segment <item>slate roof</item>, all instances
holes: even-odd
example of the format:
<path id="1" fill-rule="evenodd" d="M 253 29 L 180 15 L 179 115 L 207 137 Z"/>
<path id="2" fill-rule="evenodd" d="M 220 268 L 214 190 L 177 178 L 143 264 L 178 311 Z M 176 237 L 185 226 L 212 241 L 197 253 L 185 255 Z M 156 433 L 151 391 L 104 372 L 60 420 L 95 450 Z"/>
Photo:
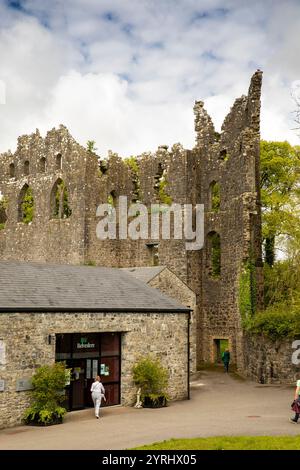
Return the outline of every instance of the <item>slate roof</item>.
<path id="1" fill-rule="evenodd" d="M 114 268 L 48 264 L 5 261 L 0 261 L 0 312 L 38 311 L 42 312 L 55 311 L 69 311 L 152 312 L 187 312 L 189 309 L 155 289 L 150 287 L 122 269 Z"/>
<path id="2" fill-rule="evenodd" d="M 134 276 L 134 277 L 147 284 L 149 282 L 166 268 L 166 266 L 154 266 L 152 267 L 139 267 L 121 268 L 121 270 L 130 274 Z"/>

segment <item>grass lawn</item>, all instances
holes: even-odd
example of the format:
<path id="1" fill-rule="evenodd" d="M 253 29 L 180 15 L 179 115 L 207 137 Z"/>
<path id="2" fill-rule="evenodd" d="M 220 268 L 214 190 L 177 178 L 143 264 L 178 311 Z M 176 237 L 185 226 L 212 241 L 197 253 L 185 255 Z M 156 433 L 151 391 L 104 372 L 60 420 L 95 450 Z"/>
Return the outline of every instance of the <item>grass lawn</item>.
<path id="1" fill-rule="evenodd" d="M 258 436 L 250 437 L 246 436 L 236 437 L 214 437 L 206 438 L 184 439 L 173 439 L 135 448 L 138 450 L 300 450 L 300 435 L 295 437 L 291 436 Z"/>

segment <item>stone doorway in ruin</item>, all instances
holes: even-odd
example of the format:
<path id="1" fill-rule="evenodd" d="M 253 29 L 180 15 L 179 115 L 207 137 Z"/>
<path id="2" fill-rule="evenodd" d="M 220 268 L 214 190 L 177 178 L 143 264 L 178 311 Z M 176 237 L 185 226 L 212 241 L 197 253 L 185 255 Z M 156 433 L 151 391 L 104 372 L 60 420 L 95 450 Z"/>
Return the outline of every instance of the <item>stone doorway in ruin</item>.
<path id="1" fill-rule="evenodd" d="M 214 362 L 218 364 L 221 364 L 222 362 L 222 353 L 227 349 L 229 349 L 229 342 L 228 338 L 217 338 L 215 339 L 214 340 Z"/>

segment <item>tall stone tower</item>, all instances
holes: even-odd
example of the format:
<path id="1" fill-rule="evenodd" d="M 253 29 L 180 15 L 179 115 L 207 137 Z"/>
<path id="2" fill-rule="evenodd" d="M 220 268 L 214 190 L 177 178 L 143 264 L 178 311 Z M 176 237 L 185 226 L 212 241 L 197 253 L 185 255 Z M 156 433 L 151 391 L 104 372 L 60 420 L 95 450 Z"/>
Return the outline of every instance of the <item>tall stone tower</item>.
<path id="1" fill-rule="evenodd" d="M 205 207 L 205 246 L 201 258 L 201 291 L 199 295 L 199 321 L 202 332 L 200 343 L 202 347 L 201 357 L 205 361 L 214 361 L 218 352 L 219 340 L 228 339 L 233 358 L 239 367 L 243 368 L 241 314 L 239 306 L 240 301 L 241 277 L 247 268 L 251 278 L 249 287 L 254 286 L 252 294 L 257 298 L 251 301 L 260 303 L 262 290 L 261 227 L 260 180 L 259 172 L 260 114 L 260 100 L 262 77 L 262 72 L 258 70 L 252 77 L 248 94 L 236 100 L 224 121 L 220 134 L 216 133 L 211 119 L 205 110 L 202 101 L 196 102 L 194 107 L 196 138 L 196 150 L 201 168 L 198 185 L 199 189 L 199 198 Z"/>

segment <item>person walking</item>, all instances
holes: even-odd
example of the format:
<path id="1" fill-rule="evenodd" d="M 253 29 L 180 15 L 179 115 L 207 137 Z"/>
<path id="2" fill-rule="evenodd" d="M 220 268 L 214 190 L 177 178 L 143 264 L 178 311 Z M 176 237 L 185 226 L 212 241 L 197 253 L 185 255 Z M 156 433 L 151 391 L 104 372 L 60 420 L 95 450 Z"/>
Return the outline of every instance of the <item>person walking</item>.
<path id="1" fill-rule="evenodd" d="M 101 382 L 101 378 L 100 376 L 96 376 L 95 380 L 91 387 L 92 399 L 94 404 L 95 412 L 95 416 L 98 420 L 101 403 L 102 397 L 106 402 L 105 393 L 105 389 L 102 383 Z"/>
<path id="2" fill-rule="evenodd" d="M 223 352 L 222 356 L 222 360 L 224 365 L 224 371 L 228 373 L 229 371 L 230 354 L 229 349 L 227 349 Z"/>
<path id="3" fill-rule="evenodd" d="M 297 423 L 300 415 L 300 380 L 297 380 L 294 398 L 294 400 L 291 406 L 292 410 L 295 412 L 295 416 L 294 418 L 290 418 L 290 422 L 295 423 Z"/>

